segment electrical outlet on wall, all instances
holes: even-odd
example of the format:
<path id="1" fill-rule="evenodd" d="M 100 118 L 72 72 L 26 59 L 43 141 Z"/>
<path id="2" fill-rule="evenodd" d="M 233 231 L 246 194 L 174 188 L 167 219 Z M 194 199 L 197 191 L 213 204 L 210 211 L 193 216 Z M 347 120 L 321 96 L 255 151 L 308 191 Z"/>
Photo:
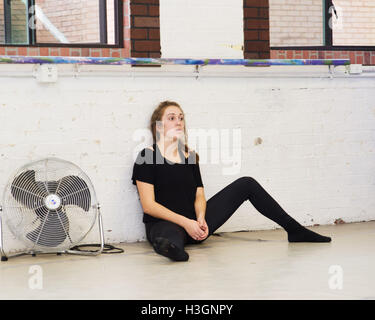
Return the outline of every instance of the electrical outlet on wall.
<path id="1" fill-rule="evenodd" d="M 52 83 L 57 82 L 58 71 L 57 70 L 57 65 L 53 64 L 41 64 L 43 65 L 39 65 L 37 71 L 37 75 L 36 77 L 38 82 L 45 83 Z"/>
<path id="2" fill-rule="evenodd" d="M 349 73 L 352 74 L 361 74 L 362 72 L 362 64 L 351 64 L 350 67 Z"/>

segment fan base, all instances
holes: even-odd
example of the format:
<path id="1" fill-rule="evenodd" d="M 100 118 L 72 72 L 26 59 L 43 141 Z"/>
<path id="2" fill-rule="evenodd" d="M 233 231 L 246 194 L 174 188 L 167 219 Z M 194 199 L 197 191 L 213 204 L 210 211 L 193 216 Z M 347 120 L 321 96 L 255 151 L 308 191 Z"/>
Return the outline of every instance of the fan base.
<path id="1" fill-rule="evenodd" d="M 1 261 L 6 261 L 10 258 L 26 255 L 30 255 L 34 257 L 44 254 L 57 254 L 55 255 L 60 256 L 63 254 L 73 254 L 77 255 L 94 256 L 98 255 L 102 253 L 104 248 L 104 242 L 98 250 L 98 251 L 93 252 L 89 252 L 74 250 L 68 250 L 57 252 L 44 252 L 40 251 L 36 252 L 35 251 L 31 252 L 24 252 L 15 254 L 8 256 L 4 256 L 6 255 L 1 256 Z"/>
<path id="2" fill-rule="evenodd" d="M 30 251 L 18 253 L 8 256 L 7 257 L 3 248 L 3 242 L 2 229 L 1 214 L 0 217 L 0 247 L 1 261 L 8 261 L 9 258 L 25 255 L 32 255 L 34 258 L 38 254 L 55 254 L 59 255 L 66 254 L 71 254 L 91 256 L 95 256 L 99 255 L 103 252 L 105 244 L 104 243 L 104 233 L 101 215 L 100 212 L 100 207 L 98 203 L 97 208 L 98 209 L 97 216 L 99 229 L 100 241 L 100 247 L 97 251 L 93 252 L 87 252 L 78 250 L 74 250 L 74 247 L 70 249 L 62 251 L 54 251 L 50 252 L 44 251 Z M 1 206 L 0 209 L 1 212 Z"/>

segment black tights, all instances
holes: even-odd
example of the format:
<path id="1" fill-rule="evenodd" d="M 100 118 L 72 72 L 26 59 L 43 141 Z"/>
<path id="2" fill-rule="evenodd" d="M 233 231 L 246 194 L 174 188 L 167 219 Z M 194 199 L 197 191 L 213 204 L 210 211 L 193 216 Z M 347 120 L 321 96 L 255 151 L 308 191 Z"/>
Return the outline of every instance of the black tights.
<path id="1" fill-rule="evenodd" d="M 245 176 L 236 180 L 207 200 L 206 212 L 205 217 L 209 230 L 209 234 L 207 238 L 226 222 L 245 200 L 249 200 L 259 212 L 282 227 L 288 232 L 288 241 L 295 242 L 307 241 L 312 242 L 330 242 L 330 238 L 320 236 L 306 229 L 286 213 L 281 207 L 264 189 L 254 178 Z M 178 225 L 169 221 L 164 220 L 156 223 L 146 223 L 146 233 L 148 241 L 154 245 L 157 238 L 167 239 L 176 246 L 182 250 L 186 244 L 193 244 L 203 242 L 192 239 L 185 229 Z"/>

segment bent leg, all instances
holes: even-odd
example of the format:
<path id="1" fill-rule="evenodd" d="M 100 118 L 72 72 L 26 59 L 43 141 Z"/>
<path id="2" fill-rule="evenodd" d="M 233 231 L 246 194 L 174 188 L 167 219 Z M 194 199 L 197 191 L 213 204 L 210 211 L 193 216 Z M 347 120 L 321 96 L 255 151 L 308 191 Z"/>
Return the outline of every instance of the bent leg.
<path id="1" fill-rule="evenodd" d="M 206 209 L 206 213 L 205 217 L 207 224 L 209 228 L 209 235 L 213 234 L 218 228 L 222 226 L 243 203 L 248 200 L 250 191 L 241 177 L 228 185 L 209 199 L 207 200 Z"/>
<path id="2" fill-rule="evenodd" d="M 332 240 L 328 237 L 321 236 L 305 228 L 287 214 L 275 200 L 266 191 L 256 180 L 250 177 L 241 177 L 230 184 L 216 194 L 207 201 L 206 212 L 206 221 L 209 228 L 209 234 L 213 233 L 228 220 L 231 216 L 245 200 L 249 200 L 260 213 L 278 224 L 288 232 L 288 240 L 291 242 L 328 242 Z"/>
<path id="3" fill-rule="evenodd" d="M 186 242 L 186 232 L 183 228 L 176 224 L 169 221 L 164 220 L 159 222 L 153 223 L 146 223 L 146 235 L 148 240 L 151 244 L 156 252 L 171 259 L 175 261 L 187 261 L 189 257 L 187 253 L 184 249 L 184 246 Z"/>

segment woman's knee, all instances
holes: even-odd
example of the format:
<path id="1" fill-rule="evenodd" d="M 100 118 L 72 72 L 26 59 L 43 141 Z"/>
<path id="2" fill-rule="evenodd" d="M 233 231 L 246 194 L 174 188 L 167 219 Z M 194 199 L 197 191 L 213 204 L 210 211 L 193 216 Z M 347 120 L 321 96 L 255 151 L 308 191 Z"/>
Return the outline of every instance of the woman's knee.
<path id="1" fill-rule="evenodd" d="M 244 176 L 239 178 L 235 181 L 238 183 L 243 185 L 256 184 L 257 184 L 257 181 L 252 177 L 248 176 Z"/>
<path id="2" fill-rule="evenodd" d="M 250 191 L 254 191 L 258 189 L 259 187 L 259 183 L 252 177 L 248 176 L 244 176 L 239 178 L 235 181 L 236 189 L 239 191 L 243 190 L 246 194 L 250 189 Z"/>

